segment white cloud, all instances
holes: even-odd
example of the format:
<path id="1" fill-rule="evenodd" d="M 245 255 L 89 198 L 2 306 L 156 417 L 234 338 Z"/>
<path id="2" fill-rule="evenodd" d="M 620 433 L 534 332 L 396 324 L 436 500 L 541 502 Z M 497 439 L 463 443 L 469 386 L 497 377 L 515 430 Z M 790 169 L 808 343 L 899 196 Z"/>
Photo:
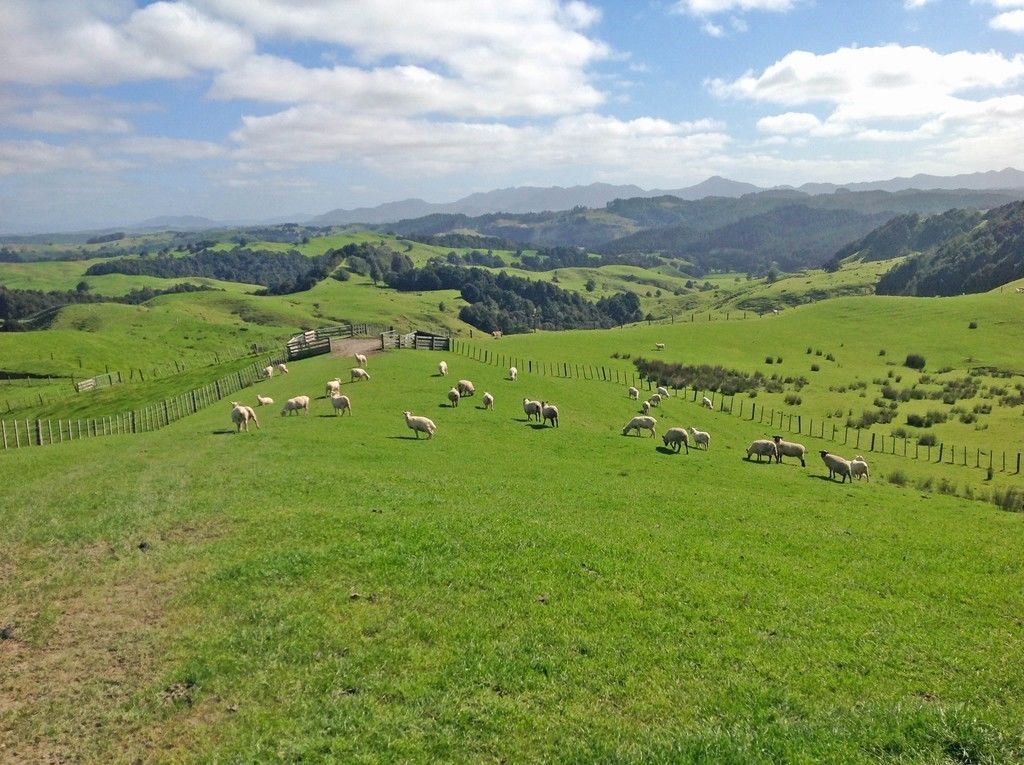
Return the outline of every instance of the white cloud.
<path id="1" fill-rule="evenodd" d="M 87 170 L 93 172 L 105 172 L 124 168 L 128 165 L 124 162 L 99 159 L 90 148 L 82 146 L 66 146 L 49 143 L 39 140 L 15 141 L 0 141 L 0 176 L 44 173 L 69 170 Z"/>
<path id="2" fill-rule="evenodd" d="M 111 146 L 109 150 L 129 155 L 142 155 L 159 162 L 179 162 L 185 160 L 201 160 L 215 158 L 225 154 L 225 148 L 214 142 L 154 136 L 133 136 L 120 140 Z"/>
<path id="3" fill-rule="evenodd" d="M 821 120 L 813 114 L 800 112 L 787 112 L 787 113 L 761 118 L 756 124 L 757 129 L 761 132 L 780 135 L 789 135 L 807 133 L 821 127 Z"/>
<path id="4" fill-rule="evenodd" d="M 914 10 L 919 9 L 936 1 L 934 0 L 904 0 L 904 7 L 909 10 Z"/>
<path id="5" fill-rule="evenodd" d="M 701 28 L 704 33 L 710 35 L 708 36 L 719 38 L 724 36 L 725 32 L 721 26 L 710 21 L 706 21 Z"/>
<path id="6" fill-rule="evenodd" d="M 1007 31 L 1024 34 L 1024 9 L 1020 9 L 1001 13 L 991 19 L 989 23 L 992 28 L 1003 31 Z"/>
<path id="7" fill-rule="evenodd" d="M 783 12 L 791 10 L 796 4 L 796 0 L 680 0 L 672 7 L 675 12 L 700 16 L 737 11 L 760 11 Z"/>
<path id="8" fill-rule="evenodd" d="M 131 124 L 121 115 L 133 110 L 127 105 L 96 98 L 74 98 L 55 93 L 43 93 L 33 97 L 11 95 L 0 92 L 0 124 L 38 133 L 125 133 L 131 131 Z"/>

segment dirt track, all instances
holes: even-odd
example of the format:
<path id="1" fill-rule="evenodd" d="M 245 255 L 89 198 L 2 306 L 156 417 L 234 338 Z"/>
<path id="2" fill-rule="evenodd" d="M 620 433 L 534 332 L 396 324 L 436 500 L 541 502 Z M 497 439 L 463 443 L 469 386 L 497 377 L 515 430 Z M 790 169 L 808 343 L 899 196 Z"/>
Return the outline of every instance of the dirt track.
<path id="1" fill-rule="evenodd" d="M 330 355 L 333 357 L 347 357 L 351 358 L 357 353 L 369 355 L 380 351 L 380 340 L 369 338 L 355 338 L 353 339 L 332 339 Z"/>

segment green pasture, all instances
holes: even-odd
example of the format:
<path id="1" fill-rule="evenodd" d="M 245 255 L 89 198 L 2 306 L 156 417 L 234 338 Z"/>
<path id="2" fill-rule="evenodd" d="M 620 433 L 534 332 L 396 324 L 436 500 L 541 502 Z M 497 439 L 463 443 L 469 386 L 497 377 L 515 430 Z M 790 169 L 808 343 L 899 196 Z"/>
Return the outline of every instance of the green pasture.
<path id="1" fill-rule="evenodd" d="M 1011 762 L 1023 759 L 1022 515 L 884 480 L 906 460 L 873 456 L 873 481 L 845 485 L 826 480 L 819 457 L 806 466 L 749 463 L 742 456 L 758 425 L 672 397 L 656 412 L 660 429 L 691 424 L 712 433 L 711 450 L 671 455 L 654 439 L 620 435 L 636 405 L 614 384 L 523 375 L 513 384 L 502 369 L 449 354 L 396 351 L 370 357 L 371 381 L 343 384 L 355 415 L 337 418 L 321 395 L 325 379 L 347 373 L 348 361 L 324 357 L 293 363 L 290 371 L 237 394 L 252 405 L 256 395 L 315 397 L 310 414 L 282 418 L 275 407 L 258 408 L 261 429 L 235 435 L 224 402 L 156 432 L 1 453 L 5 522 L 0 525 L 0 647 L 7 669 L 0 687 L 0 752 L 13 761 L 278 762 L 877 762 Z M 524 395 L 556 402 L 562 413 L 558 429 L 526 422 L 519 403 Z M 437 437 L 416 440 L 401 416 L 404 408 L 435 419 Z M 444 392 L 462 376 L 474 380 L 479 394 L 451 409 Z M 494 412 L 479 406 L 485 389 L 497 397 Z M 451 365 L 447 379 L 435 375 L 440 357 Z"/>

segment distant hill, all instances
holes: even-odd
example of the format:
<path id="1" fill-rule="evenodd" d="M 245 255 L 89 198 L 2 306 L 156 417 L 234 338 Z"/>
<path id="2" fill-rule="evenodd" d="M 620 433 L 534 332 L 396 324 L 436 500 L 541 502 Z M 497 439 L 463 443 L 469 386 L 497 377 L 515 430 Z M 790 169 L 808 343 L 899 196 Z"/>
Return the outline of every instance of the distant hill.
<path id="1" fill-rule="evenodd" d="M 225 224 L 200 216 L 184 215 L 186 216 L 159 216 L 144 220 L 127 227 L 132 230 L 157 231 L 166 230 L 195 231 L 223 227 Z"/>
<path id="2" fill-rule="evenodd" d="M 855 256 L 864 261 L 883 261 L 927 250 L 953 237 L 970 231 L 982 219 L 982 213 L 972 210 L 954 209 L 940 214 L 924 216 L 915 213 L 898 216 L 861 238 L 845 246 L 836 253 L 825 267 L 836 270 L 845 258 Z"/>
<path id="3" fill-rule="evenodd" d="M 838 190 L 861 191 L 876 190 L 893 192 L 910 189 L 977 190 L 1024 189 L 1024 173 L 1011 167 L 998 171 L 991 171 L 949 176 L 938 176 L 923 174 L 918 174 L 911 177 L 896 177 L 888 180 L 842 184 L 818 183 L 809 183 L 801 185 L 798 190 L 811 194 L 822 194 L 833 193 Z"/>
<path id="4" fill-rule="evenodd" d="M 882 277 L 876 289 L 879 295 L 945 296 L 988 291 L 1008 282 L 1024 277 L 1024 202 L 1016 202 L 988 211 L 969 232 L 953 236 L 928 251 L 910 258 L 894 268 Z"/>

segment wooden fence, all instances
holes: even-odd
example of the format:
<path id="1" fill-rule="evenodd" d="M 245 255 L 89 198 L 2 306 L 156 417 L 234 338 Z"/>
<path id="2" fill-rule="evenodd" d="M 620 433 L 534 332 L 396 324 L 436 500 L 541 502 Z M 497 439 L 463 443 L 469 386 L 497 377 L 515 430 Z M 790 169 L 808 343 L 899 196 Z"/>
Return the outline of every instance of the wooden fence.
<path id="1" fill-rule="evenodd" d="M 393 329 L 380 333 L 381 350 L 406 348 L 420 350 L 447 351 L 451 349 L 453 340 L 450 336 L 420 332 L 399 333 Z"/>
<path id="2" fill-rule="evenodd" d="M 321 355 L 331 352 L 331 339 L 347 339 L 355 337 L 371 337 L 379 333 L 383 328 L 377 325 L 365 324 L 345 324 L 329 326 L 305 331 L 294 335 L 287 341 L 285 351 L 287 360 L 292 361 L 317 355 Z"/>

